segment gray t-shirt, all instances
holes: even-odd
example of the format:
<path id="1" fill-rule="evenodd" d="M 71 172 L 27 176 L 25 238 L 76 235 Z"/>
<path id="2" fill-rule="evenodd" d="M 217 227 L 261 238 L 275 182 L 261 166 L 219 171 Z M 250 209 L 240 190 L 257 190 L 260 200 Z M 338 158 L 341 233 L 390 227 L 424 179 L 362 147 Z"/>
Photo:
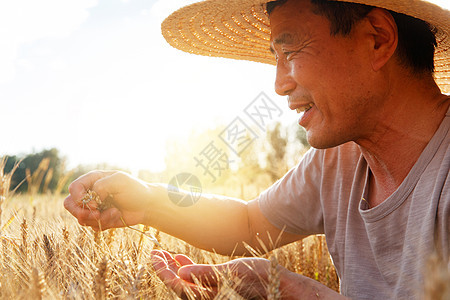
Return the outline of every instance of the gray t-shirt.
<path id="1" fill-rule="evenodd" d="M 371 209 L 364 200 L 368 187 L 367 180 L 369 172 L 368 165 L 356 143 L 348 143 L 331 149 L 321 150 L 313 149 L 306 154 L 300 163 L 259 197 L 260 208 L 269 221 L 279 228 L 295 234 L 325 234 L 329 250 L 341 281 L 341 293 L 354 299 L 409 299 L 420 298 L 423 281 L 423 271 L 426 260 L 435 250 L 446 259 L 450 254 L 450 180 L 449 176 L 450 158 L 450 108 L 446 116 L 435 134 L 406 178 L 394 193 L 382 203 Z"/>

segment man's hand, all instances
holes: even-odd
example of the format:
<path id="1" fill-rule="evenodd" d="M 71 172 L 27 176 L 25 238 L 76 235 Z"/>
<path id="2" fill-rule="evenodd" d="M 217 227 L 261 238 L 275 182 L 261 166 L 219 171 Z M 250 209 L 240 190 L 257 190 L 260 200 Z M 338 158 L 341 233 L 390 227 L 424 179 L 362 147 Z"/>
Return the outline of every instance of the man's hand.
<path id="1" fill-rule="evenodd" d="M 215 265 L 207 265 L 195 264 L 191 259 L 184 255 L 176 255 L 174 257 L 166 251 L 154 250 L 152 253 L 152 263 L 155 270 L 160 279 L 179 296 L 184 299 L 194 298 L 211 299 L 219 292 L 220 285 L 227 281 L 228 286 L 234 289 L 237 293 L 246 298 L 264 298 L 266 294 L 264 280 L 267 279 L 267 273 L 270 262 L 264 259 L 258 258 L 249 258 L 237 259 L 223 264 Z"/>
<path id="2" fill-rule="evenodd" d="M 82 176 L 73 182 L 69 187 L 69 196 L 65 199 L 64 204 L 65 208 L 73 215 L 77 218 L 80 224 L 90 226 L 95 230 L 103 230 L 115 227 L 121 227 L 125 226 L 124 222 L 130 226 L 145 222 L 145 212 L 149 209 L 151 198 L 152 198 L 149 186 L 145 183 L 123 172 L 109 171 L 93 171 Z M 101 212 L 96 209 L 95 200 L 85 204 L 82 201 L 88 190 L 94 191 L 99 197 L 101 201 L 110 201 L 113 207 Z"/>
<path id="3" fill-rule="evenodd" d="M 154 250 L 151 253 L 152 257 L 151 262 L 157 274 L 167 287 L 173 290 L 177 295 L 183 299 L 190 299 L 194 298 L 205 299 L 213 298 L 217 291 L 217 286 L 201 286 L 194 283 L 190 280 L 186 280 L 179 276 L 180 269 L 186 266 L 198 266 L 189 257 L 179 254 L 173 257 L 168 251 Z"/>
<path id="4" fill-rule="evenodd" d="M 221 281 L 225 280 L 229 281 L 228 286 L 234 289 L 238 294 L 247 299 L 267 299 L 268 294 L 267 289 L 270 274 L 270 261 L 260 258 L 246 258 L 236 259 L 223 264 L 213 265 L 203 265 L 193 263 L 191 259 L 183 255 L 177 255 L 174 257 L 166 251 L 154 250 L 152 253 L 152 263 L 155 270 L 160 279 L 179 296 L 184 299 L 194 298 L 211 299 L 219 292 Z M 316 281 L 307 277 L 291 272 L 283 267 L 278 265 L 275 271 L 280 281 L 279 291 L 282 299 L 346 299 L 346 298 Z"/>

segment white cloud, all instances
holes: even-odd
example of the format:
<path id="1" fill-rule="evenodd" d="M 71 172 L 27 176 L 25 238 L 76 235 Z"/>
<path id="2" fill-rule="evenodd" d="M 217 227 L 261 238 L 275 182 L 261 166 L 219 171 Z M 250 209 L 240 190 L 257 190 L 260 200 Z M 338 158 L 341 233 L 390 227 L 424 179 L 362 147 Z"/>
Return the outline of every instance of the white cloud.
<path id="1" fill-rule="evenodd" d="M 34 70 L 34 66 L 29 60 L 25 59 L 18 59 L 16 63 L 17 66 L 22 69 L 28 72 Z"/>
<path id="2" fill-rule="evenodd" d="M 7 40 L 2 38 L 0 34 L 0 83 L 7 82 L 10 78 L 14 77 L 15 71 L 14 65 L 14 61 L 17 56 L 17 46 Z"/>
<path id="3" fill-rule="evenodd" d="M 65 59 L 64 59 L 60 57 L 56 57 L 50 64 L 50 68 L 51 66 L 52 70 L 59 71 L 66 69 L 68 65 Z"/>
<path id="4" fill-rule="evenodd" d="M 13 1 L 0 1 L 0 83 L 10 82 L 14 77 L 17 59 L 20 46 L 43 38 L 55 37 L 59 38 L 67 36 L 75 30 L 88 18 L 89 14 L 88 9 L 96 5 L 99 0 L 81 0 L 77 1 L 67 0 L 43 0 L 39 1 L 31 0 L 17 0 Z"/>

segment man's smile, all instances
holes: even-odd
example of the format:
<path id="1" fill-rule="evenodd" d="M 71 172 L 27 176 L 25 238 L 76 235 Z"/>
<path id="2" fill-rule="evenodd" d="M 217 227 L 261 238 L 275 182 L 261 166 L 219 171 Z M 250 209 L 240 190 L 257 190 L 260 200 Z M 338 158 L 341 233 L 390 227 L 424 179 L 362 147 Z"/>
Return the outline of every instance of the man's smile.
<path id="1" fill-rule="evenodd" d="M 295 109 L 297 112 L 298 113 L 306 112 L 312 108 L 313 107 L 313 103 L 309 103 L 309 104 L 299 107 L 298 107 Z"/>

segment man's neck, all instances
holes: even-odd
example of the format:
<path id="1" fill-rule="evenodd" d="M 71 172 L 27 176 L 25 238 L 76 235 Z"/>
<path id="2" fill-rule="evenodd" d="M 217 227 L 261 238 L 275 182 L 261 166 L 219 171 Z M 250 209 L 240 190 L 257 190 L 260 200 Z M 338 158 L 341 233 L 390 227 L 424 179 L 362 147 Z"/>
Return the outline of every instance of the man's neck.
<path id="1" fill-rule="evenodd" d="M 372 208 L 381 203 L 395 191 L 404 180 L 435 133 L 444 118 L 450 104 L 450 97 L 441 94 L 438 87 L 431 81 L 427 84 L 418 84 L 414 80 L 407 84 L 402 84 L 401 88 L 394 90 L 377 115 L 377 123 L 367 138 L 356 141 L 368 163 L 370 169 L 368 202 Z"/>

